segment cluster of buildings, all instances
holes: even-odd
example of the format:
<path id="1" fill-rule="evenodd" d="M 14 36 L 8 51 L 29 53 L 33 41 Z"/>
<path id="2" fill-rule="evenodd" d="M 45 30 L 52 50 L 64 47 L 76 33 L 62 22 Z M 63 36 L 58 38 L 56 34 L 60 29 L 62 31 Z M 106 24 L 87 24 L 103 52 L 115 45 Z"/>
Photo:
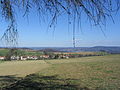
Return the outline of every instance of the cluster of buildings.
<path id="1" fill-rule="evenodd" d="M 87 54 L 76 54 L 72 53 L 74 54 L 65 53 L 63 54 L 49 54 L 47 55 L 43 54 L 45 55 L 33 56 L 12 56 L 11 55 L 10 60 L 37 60 L 50 59 L 62 59 L 65 58 L 63 59 L 74 58 L 82 57 L 89 56 L 100 56 L 103 54 L 89 54 L 91 53 Z M 4 56 L 0 56 L 0 60 L 6 60 L 6 57 Z"/>
<path id="2" fill-rule="evenodd" d="M 9 59 L 14 60 L 37 60 L 39 58 L 36 56 L 11 56 L 11 58 Z M 4 56 L 0 56 L 0 60 L 5 60 L 7 58 Z"/>
<path id="3" fill-rule="evenodd" d="M 34 60 L 47 59 L 55 59 L 66 58 L 66 59 L 70 57 L 67 55 L 41 55 L 39 56 L 11 56 L 10 59 L 13 60 Z M 4 56 L 0 56 L 0 60 L 5 60 L 7 58 Z"/>
<path id="4" fill-rule="evenodd" d="M 4 60 L 5 58 L 5 56 L 0 56 L 0 60 Z"/>

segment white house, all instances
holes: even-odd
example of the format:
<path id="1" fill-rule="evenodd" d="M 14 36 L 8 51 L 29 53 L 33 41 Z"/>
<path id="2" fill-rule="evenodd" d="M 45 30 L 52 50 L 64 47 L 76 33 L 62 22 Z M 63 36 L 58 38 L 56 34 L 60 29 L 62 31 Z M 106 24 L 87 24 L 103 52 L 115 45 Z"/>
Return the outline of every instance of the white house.
<path id="1" fill-rule="evenodd" d="M 0 60 L 4 60 L 6 58 L 4 56 L 0 56 Z"/>

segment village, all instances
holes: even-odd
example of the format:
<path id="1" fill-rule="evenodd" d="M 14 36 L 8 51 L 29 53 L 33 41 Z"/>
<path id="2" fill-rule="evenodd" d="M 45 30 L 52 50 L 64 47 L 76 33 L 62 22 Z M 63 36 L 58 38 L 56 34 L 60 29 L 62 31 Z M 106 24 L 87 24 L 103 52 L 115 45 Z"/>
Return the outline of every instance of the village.
<path id="1" fill-rule="evenodd" d="M 70 58 L 70 55 L 51 55 L 53 56 L 49 55 L 42 55 L 38 56 L 12 56 L 11 55 L 10 60 L 37 60 L 50 59 L 62 59 L 60 58 L 66 59 Z M 0 56 L 0 60 L 6 60 L 6 56 Z"/>
<path id="2" fill-rule="evenodd" d="M 84 52 L 79 53 L 81 52 L 77 53 L 51 53 L 36 55 L 25 55 L 21 56 L 23 55 L 17 55 L 19 56 L 15 55 L 9 56 L 9 59 L 8 58 L 8 56 L 0 56 L 0 60 L 47 60 L 46 59 L 48 60 L 51 59 L 62 59 L 77 58 L 81 57 L 94 56 L 102 56 L 106 54 L 107 53 L 99 52 L 86 52 L 88 53 Z"/>

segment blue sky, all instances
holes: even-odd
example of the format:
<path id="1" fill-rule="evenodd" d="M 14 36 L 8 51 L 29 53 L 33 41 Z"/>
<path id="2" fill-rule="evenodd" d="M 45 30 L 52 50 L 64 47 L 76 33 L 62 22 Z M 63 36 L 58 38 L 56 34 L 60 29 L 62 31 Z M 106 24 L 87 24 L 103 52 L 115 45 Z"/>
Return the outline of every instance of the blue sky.
<path id="1" fill-rule="evenodd" d="M 42 21 L 44 20 L 39 21 L 39 19 L 38 15 L 34 13 L 30 13 L 29 15 L 29 19 L 25 18 L 27 17 L 18 16 L 17 18 L 19 37 L 18 42 L 19 42 L 18 46 L 21 47 L 73 47 L 72 36 L 72 29 L 73 31 L 72 23 L 69 27 L 71 29 L 68 29 L 68 23 L 66 16 L 64 16 L 64 15 L 59 18 L 55 30 L 52 28 L 47 29 L 49 24 L 50 20 Z M 120 29 L 119 31 L 120 23 L 120 14 L 116 14 L 118 15 L 114 15 L 113 17 L 115 21 L 115 25 L 110 19 L 107 19 L 107 22 L 106 27 L 103 27 L 103 30 L 106 36 L 104 36 L 104 35 L 100 29 L 100 28 L 94 26 L 90 26 L 86 19 L 85 20 L 83 16 L 82 19 L 81 23 L 82 28 L 78 30 L 78 28 L 76 28 L 76 34 L 75 32 L 76 40 L 76 47 L 84 47 L 101 46 L 120 46 Z M 0 32 L 0 37 L 2 36 L 6 27 L 6 23 L 2 20 L 2 21 L 0 25 L 0 29 L 1 33 Z M 2 47 L 2 44 L 1 45 Z"/>

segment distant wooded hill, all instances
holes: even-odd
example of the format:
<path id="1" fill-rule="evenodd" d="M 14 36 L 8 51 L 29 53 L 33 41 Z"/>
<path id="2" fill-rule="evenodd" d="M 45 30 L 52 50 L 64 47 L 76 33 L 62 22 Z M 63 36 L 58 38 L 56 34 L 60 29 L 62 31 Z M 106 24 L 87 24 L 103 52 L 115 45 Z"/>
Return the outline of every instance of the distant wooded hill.
<path id="1" fill-rule="evenodd" d="M 113 54 L 119 54 L 120 52 L 120 47 L 118 47 L 112 46 L 114 47 L 106 46 L 97 46 L 93 47 L 75 47 L 77 48 L 69 47 L 30 47 L 30 49 L 39 50 L 52 51 L 66 52 L 97 52 L 101 51 L 106 52 Z"/>
<path id="2" fill-rule="evenodd" d="M 106 46 L 97 46 L 93 47 L 75 47 L 77 48 L 69 47 L 18 47 L 21 49 L 34 50 L 44 51 L 51 52 L 100 52 L 98 51 L 107 52 L 113 54 L 119 54 L 120 52 L 120 47 L 118 47 L 112 46 L 114 47 Z M 1 48 L 3 48 L 2 46 Z"/>
<path id="3" fill-rule="evenodd" d="M 97 52 L 101 51 L 106 52 L 113 54 L 115 54 L 120 53 L 120 47 L 109 47 L 101 46 L 98 46 L 94 47 L 82 47 L 70 48 L 66 48 L 56 49 L 60 51 L 71 52 Z"/>

